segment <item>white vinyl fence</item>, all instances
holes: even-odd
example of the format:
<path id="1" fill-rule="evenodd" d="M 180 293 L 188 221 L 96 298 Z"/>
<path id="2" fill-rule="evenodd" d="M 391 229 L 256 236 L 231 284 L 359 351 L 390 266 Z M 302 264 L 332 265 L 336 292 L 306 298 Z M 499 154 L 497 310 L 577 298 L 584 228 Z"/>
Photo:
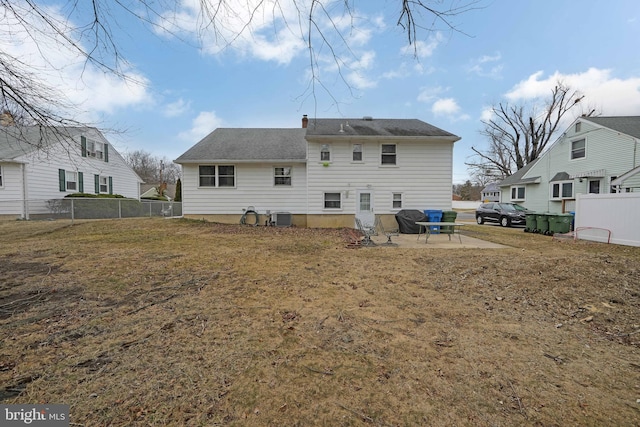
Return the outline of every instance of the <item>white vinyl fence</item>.
<path id="1" fill-rule="evenodd" d="M 23 219 L 112 219 L 142 217 L 177 217 L 182 216 L 182 203 L 170 201 L 141 200 L 122 198 L 64 198 L 60 199 L 0 201 L 0 215 L 6 219 L 13 217 Z"/>
<path id="2" fill-rule="evenodd" d="M 578 239 L 582 239 L 601 242 L 607 242 L 630 246 L 640 246 L 640 193 L 614 193 L 610 194 L 578 194 L 576 200 L 575 223 L 574 230 Z"/>

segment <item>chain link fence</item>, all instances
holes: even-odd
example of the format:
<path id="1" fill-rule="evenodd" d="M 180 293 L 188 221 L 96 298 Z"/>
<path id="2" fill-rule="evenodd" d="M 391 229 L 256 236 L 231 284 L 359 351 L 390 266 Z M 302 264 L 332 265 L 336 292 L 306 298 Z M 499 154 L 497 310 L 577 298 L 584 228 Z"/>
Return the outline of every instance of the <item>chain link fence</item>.
<path id="1" fill-rule="evenodd" d="M 0 201 L 0 215 L 7 217 L 15 214 L 16 218 L 31 219 L 112 219 L 142 217 L 182 217 L 182 203 L 171 201 L 143 200 L 120 198 L 63 198 L 61 199 L 35 200 L 20 200 Z"/>

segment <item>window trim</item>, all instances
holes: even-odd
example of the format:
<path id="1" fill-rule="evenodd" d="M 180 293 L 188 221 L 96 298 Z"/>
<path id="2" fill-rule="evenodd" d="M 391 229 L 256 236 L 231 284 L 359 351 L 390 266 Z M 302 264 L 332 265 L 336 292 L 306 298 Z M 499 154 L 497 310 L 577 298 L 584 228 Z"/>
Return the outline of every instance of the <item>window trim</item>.
<path id="1" fill-rule="evenodd" d="M 380 143 L 380 166 L 385 167 L 398 167 L 398 148 L 397 150 L 398 145 L 395 143 Z M 384 146 L 393 146 L 394 150 L 393 154 L 389 153 L 384 153 Z M 386 157 L 384 156 L 393 156 L 394 162 L 392 163 L 386 163 L 382 160 Z"/>
<path id="2" fill-rule="evenodd" d="M 522 185 L 514 185 L 510 187 L 510 201 L 525 201 L 526 199 L 526 186 Z M 518 197 L 519 189 L 523 189 L 523 197 Z M 515 191 L 515 195 L 516 197 L 514 199 L 514 189 Z"/>
<path id="3" fill-rule="evenodd" d="M 232 164 L 198 164 L 198 188 L 206 189 L 219 188 L 236 188 L 237 182 L 237 167 Z M 233 175 L 223 175 L 219 172 L 221 167 L 233 167 Z M 213 167 L 213 175 L 207 174 L 205 175 L 201 174 L 201 167 Z M 221 178 L 228 178 L 233 177 L 233 185 L 220 185 Z M 213 178 L 213 185 L 202 185 L 202 177 Z"/>
<path id="4" fill-rule="evenodd" d="M 571 142 L 570 155 L 570 160 L 578 160 L 585 159 L 586 157 L 586 138 L 579 138 L 581 139 L 572 140 Z M 574 144 L 579 142 L 583 142 L 583 147 L 578 149 L 574 149 Z M 583 154 L 579 157 L 576 156 L 576 153 L 581 153 Z"/>
<path id="5" fill-rule="evenodd" d="M 319 162 L 323 163 L 332 161 L 332 149 L 331 144 L 321 144 L 320 149 Z M 323 155 L 327 152 L 327 159 L 323 159 Z"/>
<path id="6" fill-rule="evenodd" d="M 391 207 L 392 210 L 402 210 L 403 208 L 403 193 L 401 192 L 392 192 Z M 400 202 L 398 207 L 395 206 L 396 202 Z M 396 196 L 399 196 L 399 200 L 396 199 Z"/>
<path id="7" fill-rule="evenodd" d="M 550 182 L 549 193 L 549 199 L 553 201 L 571 200 L 575 198 L 575 186 L 573 180 L 565 180 L 561 181 L 556 181 Z M 564 196 L 564 185 L 571 185 L 571 196 Z M 554 187 L 557 186 L 558 190 L 558 196 L 554 196 Z"/>
<path id="8" fill-rule="evenodd" d="M 339 192 L 333 191 L 327 191 L 323 193 L 323 210 L 337 211 L 342 210 L 342 193 L 338 191 Z M 336 207 L 329 207 L 327 206 L 327 202 L 336 202 L 336 200 L 327 200 L 327 195 L 337 195 L 338 197 L 338 201 L 337 199 L 338 206 Z"/>
<path id="9" fill-rule="evenodd" d="M 273 183 L 274 187 L 291 187 L 292 183 L 293 167 L 291 166 L 274 166 L 273 171 L 274 180 Z M 288 183 L 278 183 L 278 178 L 283 179 L 288 179 Z M 284 173 L 280 174 L 277 173 L 278 169 L 282 169 Z M 289 169 L 289 173 L 285 175 L 285 169 Z"/>
<path id="10" fill-rule="evenodd" d="M 364 144 L 360 143 L 353 143 L 351 152 L 352 154 L 352 160 L 351 158 L 352 163 L 363 163 L 364 161 Z M 359 152 L 361 158 L 358 160 L 353 158 L 356 152 Z M 360 151 L 355 151 L 356 146 L 360 146 Z"/>

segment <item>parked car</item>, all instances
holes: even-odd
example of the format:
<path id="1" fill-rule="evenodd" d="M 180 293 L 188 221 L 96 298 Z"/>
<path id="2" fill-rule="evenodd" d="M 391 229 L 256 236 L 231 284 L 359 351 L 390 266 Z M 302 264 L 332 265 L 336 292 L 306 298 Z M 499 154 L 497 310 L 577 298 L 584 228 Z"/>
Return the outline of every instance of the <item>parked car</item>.
<path id="1" fill-rule="evenodd" d="M 515 203 L 504 203 L 491 202 L 481 204 L 476 210 L 475 216 L 478 224 L 482 224 L 486 221 L 499 222 L 502 227 L 507 227 L 518 224 L 525 224 L 526 213 L 531 212 L 524 207 Z"/>

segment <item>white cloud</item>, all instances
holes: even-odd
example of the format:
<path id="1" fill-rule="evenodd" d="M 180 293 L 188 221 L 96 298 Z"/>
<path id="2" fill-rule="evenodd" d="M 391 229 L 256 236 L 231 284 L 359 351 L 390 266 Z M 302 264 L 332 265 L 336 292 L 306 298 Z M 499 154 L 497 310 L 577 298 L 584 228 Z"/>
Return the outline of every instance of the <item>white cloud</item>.
<path id="1" fill-rule="evenodd" d="M 461 109 L 456 100 L 452 98 L 442 98 L 435 101 L 432 106 L 431 110 L 434 115 L 439 116 L 447 116 L 450 120 L 455 121 L 467 120 L 471 117 L 466 114 L 461 114 Z"/>
<path id="2" fill-rule="evenodd" d="M 421 102 L 430 102 L 448 90 L 449 89 L 439 86 L 435 87 L 421 87 L 418 95 L 417 100 Z"/>
<path id="3" fill-rule="evenodd" d="M 190 102 L 186 102 L 181 98 L 176 101 L 172 103 L 167 104 L 162 114 L 166 117 L 176 117 L 181 115 L 188 111 L 190 107 Z"/>
<path id="4" fill-rule="evenodd" d="M 502 76 L 503 64 L 498 63 L 502 58 L 501 54 L 498 52 L 494 55 L 484 55 L 472 61 L 471 65 L 468 68 L 468 72 L 476 74 L 482 77 L 487 77 L 495 79 L 500 79 Z"/>
<path id="5" fill-rule="evenodd" d="M 510 101 L 514 102 L 548 97 L 559 80 L 571 88 L 585 95 L 584 108 L 596 108 L 601 115 L 640 115 L 640 77 L 617 78 L 613 76 L 613 71 L 609 69 L 590 68 L 586 72 L 571 74 L 565 74 L 557 72 L 543 79 L 544 72 L 538 71 L 514 86 L 505 96 Z"/>
<path id="6" fill-rule="evenodd" d="M 480 119 L 484 121 L 488 121 L 492 119 L 494 117 L 493 108 L 489 106 L 483 108 Z"/>
<path id="7" fill-rule="evenodd" d="M 427 42 L 419 40 L 414 42 L 414 44 L 405 46 L 401 49 L 401 53 L 405 55 L 410 55 L 415 56 L 418 58 L 426 58 L 432 56 L 434 52 L 444 39 L 440 31 L 429 37 Z"/>
<path id="8" fill-rule="evenodd" d="M 187 131 L 179 133 L 178 137 L 183 140 L 194 144 L 203 138 L 217 128 L 223 125 L 223 120 L 217 116 L 215 111 L 204 111 L 199 113 L 197 117 L 193 119 L 191 128 Z"/>
<path id="9" fill-rule="evenodd" d="M 79 120 L 94 121 L 98 119 L 99 113 L 113 113 L 115 110 L 151 102 L 151 98 L 147 90 L 148 79 L 124 63 L 120 76 L 115 73 L 99 69 L 79 54 L 68 41 L 30 14 L 25 14 L 21 17 L 28 21 L 23 24 L 5 14 L 3 25 L 11 29 L 10 36 L 0 39 L 0 51 L 20 59 L 24 65 L 20 68 L 51 91 L 49 98 L 56 100 L 50 107 L 56 109 L 64 109 L 65 105 L 75 106 L 78 111 L 57 111 L 62 115 L 72 115 Z M 77 26 L 71 22 L 66 22 L 66 17 L 54 8 L 46 8 L 53 22 L 73 28 Z M 83 41 L 75 38 L 71 31 L 63 36 L 70 38 L 76 46 L 83 47 Z M 23 25 L 27 25 L 31 29 L 27 34 Z"/>

